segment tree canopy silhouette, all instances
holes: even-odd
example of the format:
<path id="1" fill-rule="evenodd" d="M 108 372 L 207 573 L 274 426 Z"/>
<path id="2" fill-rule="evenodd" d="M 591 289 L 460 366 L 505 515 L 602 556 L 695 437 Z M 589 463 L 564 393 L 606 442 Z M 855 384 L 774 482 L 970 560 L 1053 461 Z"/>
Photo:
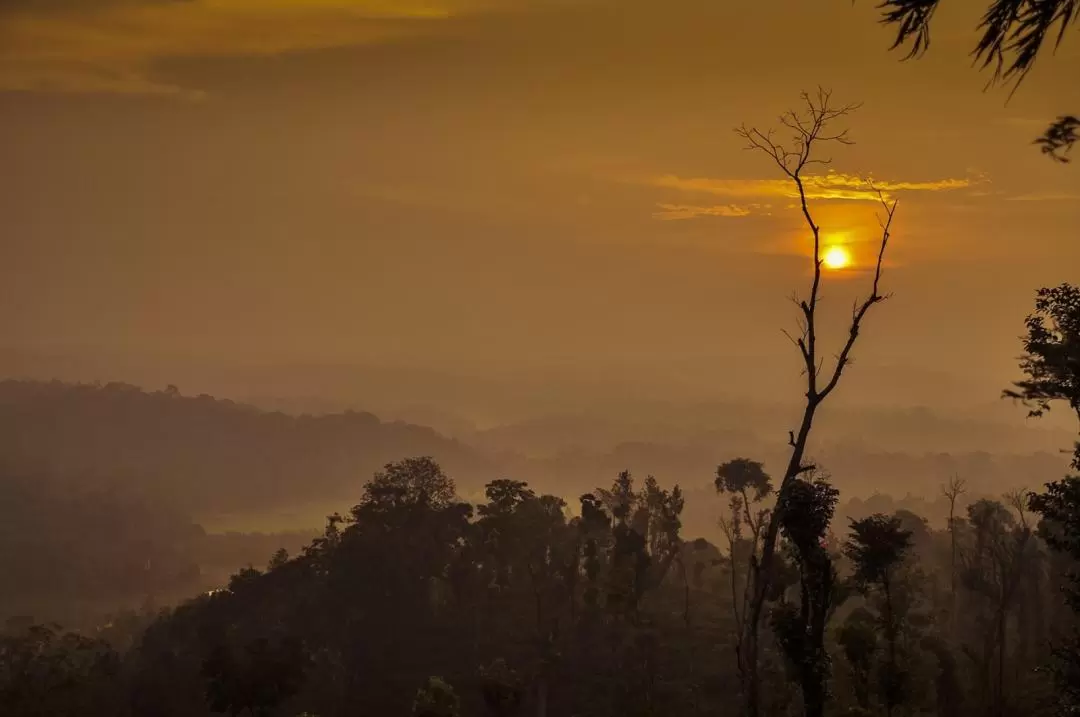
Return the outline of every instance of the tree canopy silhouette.
<path id="1" fill-rule="evenodd" d="M 1063 402 L 1072 409 L 1080 422 L 1080 287 L 1063 284 L 1056 287 L 1039 289 L 1036 296 L 1035 311 L 1026 318 L 1027 333 L 1023 340 L 1025 354 L 1021 358 L 1020 367 L 1026 375 L 1025 379 L 1014 383 L 1014 389 L 1005 390 L 1005 396 L 1022 400 L 1030 409 L 1030 415 L 1037 417 L 1049 411 L 1053 402 Z M 1080 441 L 1076 442 L 1072 464 L 1073 468 L 1080 470 Z"/>

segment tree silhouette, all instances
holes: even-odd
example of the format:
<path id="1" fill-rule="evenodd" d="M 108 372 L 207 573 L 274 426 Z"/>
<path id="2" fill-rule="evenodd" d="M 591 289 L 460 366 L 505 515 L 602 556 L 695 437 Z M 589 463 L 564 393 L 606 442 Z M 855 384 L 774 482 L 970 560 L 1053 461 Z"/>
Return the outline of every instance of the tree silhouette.
<path id="1" fill-rule="evenodd" d="M 437 463 L 431 457 L 407 458 L 406 460 L 385 465 L 384 471 L 378 472 L 366 487 L 362 504 L 390 507 L 405 507 L 421 505 L 437 510 L 447 507 L 455 500 L 455 490 L 453 482 L 448 478 Z"/>
<path id="2" fill-rule="evenodd" d="M 781 532 L 793 549 L 799 576 L 799 587 L 797 605 L 783 600 L 774 610 L 772 620 L 782 649 L 799 677 L 806 717 L 820 717 L 824 715 L 830 669 L 830 661 L 825 645 L 825 629 L 839 601 L 837 574 L 825 542 L 828 529 L 833 517 L 839 492 L 822 477 L 816 477 L 811 480 L 799 479 L 786 494 L 780 510 L 784 517 Z"/>
<path id="3" fill-rule="evenodd" d="M 238 648 L 227 643 L 220 644 L 212 651 L 204 664 L 204 673 L 208 681 L 207 690 L 208 702 L 215 711 L 226 712 L 235 717 L 246 711 L 253 717 L 267 717 L 300 689 L 306 669 L 307 657 L 299 641 L 289 637 L 273 640 L 260 636 Z"/>
<path id="4" fill-rule="evenodd" d="M 838 631 L 837 637 L 848 665 L 856 703 L 860 709 L 869 712 L 870 706 L 870 683 L 877 652 L 877 618 L 865 608 L 859 607 L 852 611 Z"/>
<path id="5" fill-rule="evenodd" d="M 720 525 L 728 542 L 729 576 L 732 598 L 732 610 L 737 623 L 741 624 L 743 617 L 739 593 L 746 588 L 748 576 L 753 564 L 758 560 L 762 533 L 769 511 L 760 507 L 761 503 L 772 494 L 771 479 L 764 470 L 762 463 L 745 458 L 737 458 L 718 466 L 714 485 L 718 493 L 729 497 L 728 507 L 729 513 L 720 517 Z"/>
<path id="6" fill-rule="evenodd" d="M 682 541 L 683 493 L 623 472 L 604 490 L 582 496 L 580 512 L 570 516 L 563 501 L 508 478 L 489 482 L 486 499 L 475 506 L 428 500 L 364 500 L 345 518 L 331 516 L 324 534 L 290 558 L 280 554 L 266 570 L 243 569 L 222 589 L 139 619 L 119 618 L 95 637 L 66 634 L 24 618 L 9 620 L 0 632 L 0 712 L 6 717 L 109 714 L 117 717 L 316 716 L 417 714 L 503 717 L 618 714 L 627 717 L 690 717 L 732 713 L 742 679 L 727 639 L 737 628 L 723 555 L 705 539 Z M 1078 667 L 1075 617 L 1057 603 L 1061 586 L 1080 608 L 1074 574 L 1080 557 L 1080 478 L 1059 481 L 1029 502 L 1043 516 L 1037 531 L 1028 527 L 1027 494 L 1013 491 L 1005 502 L 983 499 L 945 525 L 918 515 L 914 502 L 880 501 L 896 511 L 855 521 L 839 555 L 829 529 L 837 494 L 819 472 L 805 471 L 763 522 L 782 515 L 768 598 L 760 674 L 763 714 L 862 716 L 877 714 L 1038 717 L 1075 705 Z M 725 495 L 768 498 L 764 467 L 740 458 L 718 470 Z M 379 488 L 417 482 L 403 463 L 380 472 Z M 957 541 L 957 631 L 943 617 L 952 611 L 950 544 Z M 1052 678 L 1049 639 L 1057 640 L 1056 690 Z M 845 616 L 845 599 L 853 586 L 863 595 Z M 696 602 L 693 623 L 685 619 L 688 595 Z M 693 579 L 665 566 L 692 565 Z M 829 624 L 834 612 L 844 620 L 834 632 Z M 452 496 L 453 481 L 438 479 Z"/>
<path id="7" fill-rule="evenodd" d="M 1034 66 L 1040 51 L 1049 44 L 1057 48 L 1076 19 L 1078 7 L 1076 0 L 990 0 L 978 26 L 981 36 L 972 52 L 976 64 L 993 72 L 989 84 L 1013 81 L 1015 90 Z M 891 49 L 906 48 L 906 58 L 918 57 L 929 49 L 932 20 L 942 0 L 883 0 L 879 6 L 882 12 L 882 22 L 896 28 L 896 36 Z M 1045 154 L 1058 161 L 1067 162 L 1069 153 L 1079 136 L 1080 118 L 1074 115 L 1062 115 L 1055 120 L 1035 142 Z"/>
<path id="8" fill-rule="evenodd" d="M 1047 484 L 1045 493 L 1032 495 L 1030 501 L 1031 509 L 1043 516 L 1039 531 L 1050 546 L 1068 559 L 1068 569 L 1065 588 L 1066 599 L 1075 614 L 1080 615 L 1080 521 L 1080 477 L 1072 476 Z M 1063 714 L 1077 714 L 1080 710 L 1080 632 L 1074 622 L 1068 635 L 1061 637 L 1054 649 L 1055 662 L 1053 669 L 1054 678 L 1061 695 L 1059 711 Z"/>
<path id="9" fill-rule="evenodd" d="M 950 566 L 949 585 L 950 594 L 949 615 L 950 631 L 955 632 L 955 621 L 958 578 L 957 567 L 957 551 L 958 547 L 957 536 L 957 525 L 956 508 L 958 499 L 966 491 L 966 481 L 958 475 L 953 475 L 945 486 L 940 489 L 949 504 L 949 510 L 947 526 L 949 535 Z"/>
<path id="10" fill-rule="evenodd" d="M 989 713 L 1004 714 L 1007 700 L 1005 665 L 1008 654 L 1008 623 L 1016 608 L 1025 571 L 1034 559 L 1031 548 L 1033 534 L 1027 522 L 1026 495 L 1017 492 L 1009 499 L 1016 514 L 1000 501 L 980 499 L 968 507 L 971 542 L 964 563 L 962 577 L 965 586 L 982 605 L 974 622 L 976 647 L 982 651 L 979 657 L 981 672 L 985 681 L 983 698 Z"/>
<path id="11" fill-rule="evenodd" d="M 57 625 L 35 625 L 11 634 L 0 634 L 0 709 L 5 715 L 43 717 L 55 715 L 116 714 L 121 713 L 123 700 L 120 690 L 120 656 L 102 641 L 63 631 Z"/>
<path id="12" fill-rule="evenodd" d="M 858 590 L 868 597 L 875 596 L 880 599 L 880 623 L 886 645 L 886 658 L 881 675 L 881 691 L 888 715 L 907 701 L 909 675 L 901 666 L 899 657 L 901 616 L 898 610 L 898 572 L 911 547 L 911 533 L 903 529 L 898 518 L 877 514 L 851 523 L 851 534 L 844 546 L 844 553 L 853 563 L 853 581 Z"/>
<path id="13" fill-rule="evenodd" d="M 853 360 L 851 355 L 868 312 L 887 297 L 879 291 L 882 269 L 897 205 L 878 193 L 885 215 L 880 217 L 881 237 L 869 294 L 854 306 L 847 336 L 830 371 L 825 369 L 823 351 L 818 342 L 818 316 L 823 270 L 820 225 L 816 222 L 807 197 L 806 183 L 813 168 L 830 164 L 830 160 L 816 155 L 821 144 L 852 144 L 846 130 L 835 130 L 834 123 L 857 109 L 857 105 L 834 106 L 830 92 L 820 88 L 816 94 L 802 93 L 803 109 L 781 115 L 780 123 L 792 136 L 787 142 L 777 138 L 774 130 L 762 131 L 745 125 L 735 131 L 747 142 L 747 148 L 764 153 L 796 188 L 803 220 L 812 237 L 812 280 L 808 296 L 795 300 L 799 311 L 799 336 L 789 336 L 800 353 L 806 385 L 802 416 L 798 429 L 789 433 L 790 456 L 777 492 L 777 504 L 764 528 L 760 559 L 752 562 L 744 601 L 745 605 L 736 647 L 748 715 L 754 717 L 760 715 L 759 630 L 776 569 L 775 553 L 789 495 L 802 475 L 814 469 L 804 458 L 815 418 L 820 407 L 837 387 L 845 370 Z"/>
<path id="14" fill-rule="evenodd" d="M 1062 401 L 1072 409 L 1080 422 L 1080 287 L 1062 283 L 1056 287 L 1039 289 L 1036 296 L 1035 311 L 1026 318 L 1027 333 L 1023 340 L 1025 352 L 1019 366 L 1028 378 L 1014 383 L 1014 389 L 1004 391 L 1005 396 L 1021 400 L 1030 410 L 1030 416 L 1037 417 L 1049 411 L 1053 402 Z M 1075 446 L 1072 467 L 1080 471 L 1080 439 Z"/>
<path id="15" fill-rule="evenodd" d="M 418 690 L 412 706 L 411 717 L 460 717 L 460 700 L 453 687 L 440 677 L 430 677 L 425 685 Z"/>

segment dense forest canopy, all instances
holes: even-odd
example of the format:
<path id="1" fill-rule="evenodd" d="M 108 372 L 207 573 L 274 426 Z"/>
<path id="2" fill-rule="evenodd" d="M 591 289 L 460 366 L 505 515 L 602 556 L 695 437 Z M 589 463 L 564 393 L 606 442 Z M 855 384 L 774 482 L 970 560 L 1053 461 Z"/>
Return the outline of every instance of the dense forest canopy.
<path id="1" fill-rule="evenodd" d="M 139 613 L 79 637 L 51 628 L 11 623 L 3 643 L 0 694 L 14 714 L 199 715 L 293 715 L 478 714 L 699 715 L 724 713 L 739 682 L 728 637 L 736 622 L 735 596 L 745 575 L 743 536 L 724 546 L 682 535 L 682 491 L 623 472 L 607 487 L 582 495 L 571 518 L 564 500 L 509 479 L 491 481 L 480 504 L 459 503 L 454 482 L 429 458 L 395 461 L 374 476 L 351 511 L 330 517 L 324 532 L 293 556 L 278 550 L 264 567 L 241 570 L 221 589 L 160 613 Z M 975 501 L 939 529 L 907 510 L 829 526 L 835 492 L 820 474 L 805 481 L 807 510 L 825 497 L 820 521 L 792 523 L 784 529 L 784 576 L 770 597 L 772 619 L 764 659 L 769 714 L 785 714 L 798 703 L 797 677 L 805 655 L 792 632 L 809 585 L 805 550 L 813 547 L 831 567 L 828 625 L 830 714 L 908 713 L 1033 715 L 1054 714 L 1053 674 L 1035 668 L 1049 663 L 1052 640 L 1070 630 L 1076 619 L 1059 597 L 1077 557 L 1061 547 L 1073 546 L 1075 516 L 1053 492 L 1029 508 L 1023 496 Z M 746 471 L 721 470 L 725 491 L 740 491 Z"/>

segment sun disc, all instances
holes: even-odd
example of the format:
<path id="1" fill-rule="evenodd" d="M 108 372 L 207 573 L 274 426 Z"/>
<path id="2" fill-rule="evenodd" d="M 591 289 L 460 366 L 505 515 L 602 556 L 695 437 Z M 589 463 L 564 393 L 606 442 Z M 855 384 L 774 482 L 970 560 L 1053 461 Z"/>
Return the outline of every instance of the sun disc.
<path id="1" fill-rule="evenodd" d="M 822 257 L 822 261 L 825 267 L 832 270 L 838 270 L 848 267 L 851 263 L 851 256 L 846 248 L 839 246 L 834 246 L 827 249 Z"/>

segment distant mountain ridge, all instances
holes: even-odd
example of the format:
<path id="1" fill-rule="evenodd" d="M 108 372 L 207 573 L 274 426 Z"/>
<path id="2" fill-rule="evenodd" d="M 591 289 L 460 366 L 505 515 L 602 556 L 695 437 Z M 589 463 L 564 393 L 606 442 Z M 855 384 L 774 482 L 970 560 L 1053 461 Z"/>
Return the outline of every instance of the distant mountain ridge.
<path id="1" fill-rule="evenodd" d="M 431 455 L 469 485 L 469 480 L 483 482 L 498 476 L 493 464 L 472 448 L 425 427 L 397 422 L 383 422 L 373 414 L 356 412 L 310 416 L 267 411 L 206 395 L 184 396 L 174 388 L 150 392 L 125 383 L 89 384 L 8 380 L 0 382 L 0 463 L 11 473 L 47 475 L 60 483 L 134 490 L 197 515 L 210 511 L 274 509 L 313 499 L 346 500 L 359 495 L 363 484 L 384 464 L 410 455 Z"/>
<path id="2" fill-rule="evenodd" d="M 432 455 L 455 479 L 463 499 L 476 500 L 489 480 L 508 477 L 527 481 L 537 489 L 561 495 L 574 507 L 579 497 L 625 469 L 705 494 L 710 492 L 716 465 L 741 455 L 761 460 L 774 473 L 786 458 L 785 435 L 764 435 L 750 427 L 734 429 L 738 416 L 726 418 L 727 426 L 707 412 L 679 417 L 659 412 L 649 421 L 614 422 L 586 417 L 556 416 L 482 430 L 469 430 L 455 439 L 414 423 L 382 420 L 372 413 L 349 411 L 316 415 L 291 415 L 205 395 L 183 396 L 179 390 L 147 391 L 125 383 L 93 384 L 0 380 L 0 465 L 9 475 L 47 475 L 54 483 L 81 489 L 114 488 L 164 502 L 206 524 L 234 530 L 238 523 L 259 530 L 319 528 L 326 513 L 351 507 L 374 472 L 387 463 L 411 456 Z M 973 488 L 992 494 L 1019 487 L 1035 488 L 1062 475 L 1067 461 L 1054 449 L 1029 448 L 1000 439 L 1000 450 L 991 453 L 946 436 L 927 448 L 895 449 L 869 438 L 897 436 L 918 427 L 947 427 L 949 423 L 915 412 L 909 415 L 866 417 L 861 432 L 848 432 L 845 421 L 826 418 L 812 456 L 829 471 L 844 500 L 884 493 L 937 496 L 939 485 L 954 473 L 966 477 Z M 685 516 L 703 534 L 715 528 L 716 506 L 701 498 Z M 969 432 L 1008 431 L 1005 427 L 972 424 Z"/>

